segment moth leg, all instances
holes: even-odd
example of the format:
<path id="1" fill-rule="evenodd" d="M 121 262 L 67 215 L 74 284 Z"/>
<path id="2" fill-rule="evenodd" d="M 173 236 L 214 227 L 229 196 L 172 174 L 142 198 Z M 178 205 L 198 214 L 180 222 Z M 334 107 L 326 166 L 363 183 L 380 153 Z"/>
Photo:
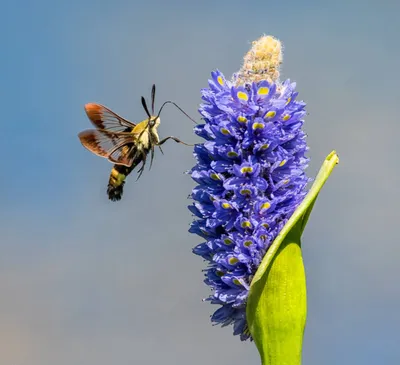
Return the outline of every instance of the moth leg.
<path id="1" fill-rule="evenodd" d="M 165 138 L 160 141 L 159 142 L 157 145 L 160 146 L 166 142 L 167 140 L 171 139 L 178 143 L 179 143 L 189 146 L 195 146 L 191 144 L 188 144 L 173 136 L 170 136 Z"/>
<path id="2" fill-rule="evenodd" d="M 140 169 L 138 171 L 139 175 L 136 181 L 139 180 L 139 179 L 143 173 L 144 172 L 144 168 L 146 163 L 146 152 L 145 154 L 142 150 L 141 156 L 142 154 L 142 165 Z"/>
<path id="3" fill-rule="evenodd" d="M 149 133 L 149 143 L 151 151 L 151 157 L 149 170 L 151 169 L 155 153 L 155 146 L 157 142 L 157 141 L 152 134 L 153 133 Z M 153 90 L 155 90 L 154 87 Z"/>
<path id="4" fill-rule="evenodd" d="M 162 154 L 164 154 L 163 150 L 162 150 L 161 146 L 158 145 L 159 148 Z"/>
<path id="5" fill-rule="evenodd" d="M 151 157 L 149 170 L 151 169 L 154 157 L 155 150 L 154 146 L 155 145 L 151 143 Z"/>

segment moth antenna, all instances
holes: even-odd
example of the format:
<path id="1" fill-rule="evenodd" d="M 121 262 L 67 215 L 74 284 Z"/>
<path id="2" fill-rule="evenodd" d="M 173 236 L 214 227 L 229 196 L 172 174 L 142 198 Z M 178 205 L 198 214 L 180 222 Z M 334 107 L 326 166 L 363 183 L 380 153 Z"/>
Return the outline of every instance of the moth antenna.
<path id="1" fill-rule="evenodd" d="M 143 96 L 141 98 L 142 105 L 145 110 L 145 111 L 149 118 L 151 118 L 151 116 L 148 109 L 146 102 Z"/>
<path id="2" fill-rule="evenodd" d="M 151 106 L 152 114 L 154 114 L 155 100 L 155 94 L 156 88 L 155 84 L 153 84 L 151 92 Z"/>
<path id="3" fill-rule="evenodd" d="M 163 108 L 166 104 L 172 104 L 177 108 L 186 116 L 194 123 L 197 125 L 198 123 L 192 118 L 181 108 L 175 103 L 171 101 L 167 101 L 162 104 L 162 105 L 157 116 L 157 118 L 159 117 Z"/>

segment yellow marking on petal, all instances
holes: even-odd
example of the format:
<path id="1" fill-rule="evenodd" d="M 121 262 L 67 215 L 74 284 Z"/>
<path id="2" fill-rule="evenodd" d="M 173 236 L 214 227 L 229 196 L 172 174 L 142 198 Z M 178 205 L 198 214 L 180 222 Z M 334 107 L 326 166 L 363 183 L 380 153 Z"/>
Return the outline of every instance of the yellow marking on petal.
<path id="1" fill-rule="evenodd" d="M 226 238 L 222 241 L 227 245 L 231 245 L 233 242 L 231 239 L 227 238 Z"/>
<path id="2" fill-rule="evenodd" d="M 252 226 L 251 222 L 249 221 L 244 221 L 241 223 L 241 227 L 244 228 L 251 228 Z"/>
<path id="3" fill-rule="evenodd" d="M 260 95 L 268 95 L 269 93 L 269 88 L 267 87 L 260 87 L 257 92 L 259 96 Z"/>
<path id="4" fill-rule="evenodd" d="M 241 123 L 245 123 L 247 122 L 247 118 L 243 116 L 239 116 L 237 119 L 238 122 Z"/>
<path id="5" fill-rule="evenodd" d="M 276 111 L 270 111 L 266 113 L 265 118 L 272 118 L 276 116 Z"/>
<path id="6" fill-rule="evenodd" d="M 283 121 L 286 121 L 290 119 L 291 117 L 291 115 L 287 114 L 283 116 Z"/>
<path id="7" fill-rule="evenodd" d="M 213 173 L 211 173 L 210 176 L 211 179 L 219 181 L 217 180 L 221 180 L 219 176 L 217 174 Z"/>
<path id="8" fill-rule="evenodd" d="M 212 202 L 216 200 L 217 199 L 212 196 L 211 196 L 209 197 Z"/>
<path id="9" fill-rule="evenodd" d="M 218 83 L 222 86 L 224 85 L 224 81 L 222 77 L 220 76 L 218 76 L 217 79 Z"/>
<path id="10" fill-rule="evenodd" d="M 237 93 L 237 97 L 241 100 L 247 101 L 248 99 L 248 95 L 244 92 L 240 91 Z"/>
<path id="11" fill-rule="evenodd" d="M 245 241 L 244 244 L 245 247 L 249 247 L 254 243 L 252 241 L 248 240 L 249 241 Z"/>
<path id="12" fill-rule="evenodd" d="M 208 236 L 210 234 L 204 230 L 201 230 L 202 233 L 206 236 Z"/>
<path id="13" fill-rule="evenodd" d="M 279 165 L 279 167 L 281 167 L 285 165 L 287 161 L 287 160 L 284 159 L 284 161 L 283 159 Z"/>
<path id="14" fill-rule="evenodd" d="M 287 100 L 286 105 L 290 103 L 292 99 L 290 96 Z"/>
<path id="15" fill-rule="evenodd" d="M 262 123 L 253 123 L 252 128 L 254 129 L 252 130 L 260 129 L 264 129 L 265 127 L 266 126 Z"/>
<path id="16" fill-rule="evenodd" d="M 216 275 L 220 277 L 224 276 L 224 272 L 220 271 L 216 271 Z"/>
<path id="17" fill-rule="evenodd" d="M 230 257 L 228 261 L 229 263 L 229 264 L 233 265 L 237 263 L 239 260 L 235 257 L 231 257 L 231 259 Z"/>
<path id="18" fill-rule="evenodd" d="M 251 195 L 251 191 L 248 189 L 242 189 L 240 192 L 241 195 Z"/>
<path id="19" fill-rule="evenodd" d="M 262 223 L 261 225 L 265 228 L 269 228 L 269 224 L 267 223 Z"/>
<path id="20" fill-rule="evenodd" d="M 233 207 L 228 203 L 222 203 L 222 208 L 226 209 L 230 209 Z"/>
<path id="21" fill-rule="evenodd" d="M 265 144 L 261 146 L 261 149 L 264 150 L 268 149 L 269 145 L 270 144 Z"/>
<path id="22" fill-rule="evenodd" d="M 287 179 L 283 181 L 283 185 L 284 183 L 285 185 L 289 183 L 289 181 L 291 180 Z"/>
<path id="23" fill-rule="evenodd" d="M 230 157 L 238 157 L 238 153 L 234 152 L 235 151 L 231 151 L 227 153 L 227 156 Z"/>
<path id="24" fill-rule="evenodd" d="M 233 282 L 235 284 L 239 286 L 241 286 L 242 285 L 238 279 L 234 279 Z"/>
<path id="25" fill-rule="evenodd" d="M 241 173 L 245 174 L 243 173 L 251 173 L 253 172 L 253 168 L 249 166 L 241 168 L 240 172 L 241 170 Z"/>
<path id="26" fill-rule="evenodd" d="M 225 128 L 221 128 L 220 130 L 222 134 L 226 135 L 230 135 L 231 134 L 229 130 Z"/>
<path id="27" fill-rule="evenodd" d="M 264 202 L 266 203 L 262 204 L 261 209 L 269 209 L 271 206 L 272 205 L 268 202 Z"/>
<path id="28" fill-rule="evenodd" d="M 267 236 L 265 235 L 260 235 L 260 237 L 264 242 L 267 238 Z"/>

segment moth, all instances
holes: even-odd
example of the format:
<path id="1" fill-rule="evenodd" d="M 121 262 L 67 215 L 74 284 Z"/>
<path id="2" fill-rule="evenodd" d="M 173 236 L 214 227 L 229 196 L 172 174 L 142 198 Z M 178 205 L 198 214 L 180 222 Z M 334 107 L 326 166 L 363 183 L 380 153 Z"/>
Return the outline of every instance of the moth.
<path id="1" fill-rule="evenodd" d="M 141 102 L 145 112 L 147 114 L 147 118 L 136 124 L 118 115 L 108 108 L 100 104 L 94 103 L 89 103 L 85 105 L 85 110 L 88 117 L 95 128 L 86 130 L 78 134 L 80 141 L 84 147 L 93 153 L 101 157 L 106 158 L 114 164 L 110 174 L 107 191 L 108 196 L 111 201 L 118 201 L 122 198 L 125 181 L 128 175 L 140 164 L 138 179 L 141 178 L 148 157 L 150 153 L 150 169 L 154 158 L 155 147 L 159 147 L 162 153 L 161 145 L 170 139 L 182 144 L 189 146 L 194 146 L 184 142 L 172 135 L 160 140 L 157 129 L 160 124 L 160 114 L 163 108 L 167 104 L 172 104 L 178 108 L 184 114 L 195 123 L 198 124 L 176 104 L 171 101 L 166 101 L 161 107 L 157 115 L 154 114 L 155 96 L 156 87 L 153 84 L 151 92 L 151 114 L 149 111 L 145 98 L 141 96 Z"/>

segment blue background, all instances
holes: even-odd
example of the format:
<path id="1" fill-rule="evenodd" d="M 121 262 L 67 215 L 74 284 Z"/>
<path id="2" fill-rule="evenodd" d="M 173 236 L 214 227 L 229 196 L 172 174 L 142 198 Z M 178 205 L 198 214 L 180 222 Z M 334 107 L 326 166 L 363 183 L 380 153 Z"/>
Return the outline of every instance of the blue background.
<path id="1" fill-rule="evenodd" d="M 297 81 L 300 97 L 308 103 L 308 115 L 305 126 L 312 160 L 307 174 L 314 176 L 325 156 L 335 148 L 342 160 L 325 187 L 315 207 L 303 239 L 304 255 L 308 281 L 308 314 L 303 361 L 306 365 L 367 364 L 399 364 L 400 247 L 397 234 L 400 173 L 398 160 L 400 59 L 399 1 L 235 1 L 57 1 L 2 1 L 0 77 L 1 114 L 0 220 L 0 365 L 204 364 L 259 364 L 256 347 L 231 336 L 231 330 L 211 326 L 208 318 L 214 307 L 200 301 L 209 293 L 202 281 L 203 262 L 190 251 L 200 240 L 186 232 L 192 217 L 186 207 L 193 182 L 183 173 L 194 164 L 190 148 L 170 142 L 138 183 L 131 177 L 126 185 L 124 200 L 116 204 L 108 201 L 105 191 L 111 164 L 83 150 L 76 133 L 91 126 L 82 108 L 86 102 L 100 102 L 133 121 L 145 119 L 139 96 L 148 96 L 153 82 L 158 86 L 157 102 L 173 99 L 196 119 L 200 93 L 213 69 L 219 68 L 228 77 L 239 68 L 251 41 L 266 33 L 278 37 L 285 45 L 283 77 Z M 175 135 L 189 142 L 199 141 L 192 133 L 192 123 L 170 106 L 163 112 L 160 136 Z"/>

